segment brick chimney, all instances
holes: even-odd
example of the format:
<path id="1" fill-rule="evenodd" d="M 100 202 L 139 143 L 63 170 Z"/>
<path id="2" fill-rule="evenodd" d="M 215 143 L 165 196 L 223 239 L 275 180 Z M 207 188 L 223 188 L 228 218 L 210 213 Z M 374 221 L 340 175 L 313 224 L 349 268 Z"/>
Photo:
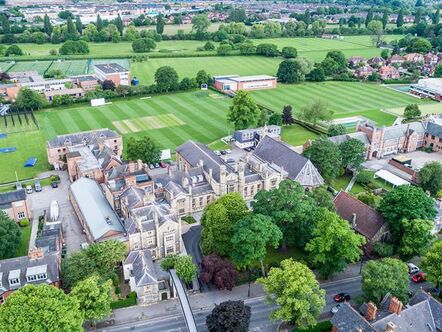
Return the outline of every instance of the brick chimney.
<path id="1" fill-rule="evenodd" d="M 395 297 L 392 297 L 389 304 L 389 308 L 388 309 L 390 313 L 393 313 L 400 314 L 403 308 L 403 306 L 402 302 Z"/>
<path id="2" fill-rule="evenodd" d="M 376 305 L 373 302 L 369 301 L 367 305 L 367 309 L 365 317 L 368 321 L 374 320 L 376 317 L 377 313 L 377 309 Z"/>
<path id="3" fill-rule="evenodd" d="M 42 259 L 44 257 L 44 253 L 42 248 L 32 248 L 34 249 L 30 249 L 28 253 L 28 258 L 31 260 L 38 259 Z"/>
<path id="4" fill-rule="evenodd" d="M 385 329 L 385 332 L 395 332 L 396 330 L 396 325 L 392 322 L 388 322 Z"/>

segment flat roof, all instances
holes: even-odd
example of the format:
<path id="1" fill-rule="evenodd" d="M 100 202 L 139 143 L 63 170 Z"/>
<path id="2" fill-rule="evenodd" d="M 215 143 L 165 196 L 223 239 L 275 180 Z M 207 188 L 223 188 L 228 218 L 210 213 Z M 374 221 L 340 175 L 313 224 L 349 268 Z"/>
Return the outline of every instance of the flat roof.
<path id="1" fill-rule="evenodd" d="M 215 77 L 216 80 L 228 80 L 238 82 L 246 82 L 255 81 L 268 80 L 272 80 L 276 79 L 276 77 L 268 75 L 264 75 L 244 76 L 235 76 L 231 75 L 233 76 L 222 76 L 218 78 Z"/>
<path id="2" fill-rule="evenodd" d="M 123 72 L 128 72 L 129 70 L 120 65 L 116 63 L 109 63 L 107 64 L 98 64 L 94 65 L 95 68 L 100 70 L 101 71 L 106 74 L 118 73 Z"/>
<path id="3" fill-rule="evenodd" d="M 65 89 L 59 90 L 45 91 L 44 94 L 46 96 L 55 96 L 60 95 L 77 94 L 82 93 L 85 91 L 81 88 L 74 88 L 70 89 Z"/>
<path id="4" fill-rule="evenodd" d="M 387 170 L 381 169 L 383 170 L 380 170 L 375 173 L 375 177 L 378 177 L 388 182 L 394 186 L 409 185 L 410 185 L 410 182 L 407 181 L 390 172 Z"/>

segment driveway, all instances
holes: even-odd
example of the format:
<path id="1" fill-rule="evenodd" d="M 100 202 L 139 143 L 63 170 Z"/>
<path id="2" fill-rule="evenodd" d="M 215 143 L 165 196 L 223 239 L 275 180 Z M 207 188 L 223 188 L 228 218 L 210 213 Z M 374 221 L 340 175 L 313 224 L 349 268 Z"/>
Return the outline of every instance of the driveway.
<path id="1" fill-rule="evenodd" d="M 50 186 L 43 187 L 41 192 L 35 192 L 28 195 L 33 216 L 34 216 L 33 228 L 38 227 L 38 217 L 46 212 L 49 215 L 50 205 L 53 200 L 57 200 L 59 205 L 59 217 L 58 221 L 62 223 L 64 239 L 68 253 L 80 249 L 80 244 L 87 241 L 77 217 L 68 198 L 68 189 L 70 184 L 67 173 L 62 171 L 52 171 L 39 175 L 42 177 L 52 174 L 58 174 L 60 177 L 60 182 L 57 189 Z M 34 235 L 31 239 L 30 247 L 33 247 L 35 243 L 35 239 Z"/>

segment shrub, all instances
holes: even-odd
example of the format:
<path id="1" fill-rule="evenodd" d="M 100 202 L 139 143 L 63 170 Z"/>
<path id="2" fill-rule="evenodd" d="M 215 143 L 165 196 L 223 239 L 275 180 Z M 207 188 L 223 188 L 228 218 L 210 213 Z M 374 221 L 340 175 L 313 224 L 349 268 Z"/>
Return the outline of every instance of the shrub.
<path id="1" fill-rule="evenodd" d="M 284 58 L 296 58 L 297 56 L 297 49 L 293 47 L 283 47 L 281 53 Z"/>
<path id="2" fill-rule="evenodd" d="M 22 227 L 26 227 L 30 225 L 30 221 L 26 218 L 24 219 L 22 219 L 19 223 L 20 226 Z"/>
<path id="3" fill-rule="evenodd" d="M 373 177 L 373 173 L 367 170 L 362 170 L 364 171 L 359 172 L 356 177 L 356 182 L 365 185 L 367 185 L 372 181 Z"/>
<path id="4" fill-rule="evenodd" d="M 206 42 L 205 46 L 204 44 L 203 50 L 208 51 L 214 51 L 215 49 L 215 47 L 213 43 L 209 41 L 207 42 Z"/>
<path id="5" fill-rule="evenodd" d="M 379 243 L 375 243 L 373 247 L 374 252 L 381 257 L 388 257 L 392 256 L 394 252 L 394 248 L 392 244 L 387 243 L 383 242 L 377 242 Z"/>
<path id="6" fill-rule="evenodd" d="M 53 56 L 57 55 L 57 50 L 55 49 L 51 49 L 49 52 L 49 54 Z"/>
<path id="7" fill-rule="evenodd" d="M 183 216 L 185 217 L 180 218 L 184 221 L 189 224 L 193 224 L 197 222 L 195 218 L 192 216 Z"/>
<path id="8" fill-rule="evenodd" d="M 131 292 L 131 293 L 127 295 L 126 299 L 121 299 L 113 302 L 112 301 L 110 305 L 112 310 L 116 309 L 123 308 L 136 305 L 137 301 L 137 296 L 136 292 Z"/>
<path id="9" fill-rule="evenodd" d="M 69 40 L 63 44 L 59 50 L 59 54 L 64 55 L 84 54 L 88 54 L 89 52 L 89 48 L 88 43 L 82 40 L 75 41 Z"/>
<path id="10" fill-rule="evenodd" d="M 132 48 L 134 52 L 140 53 L 145 52 L 149 52 L 154 49 L 156 48 L 156 44 L 154 40 L 150 38 L 141 38 L 134 40 L 132 43 Z"/>
<path id="11" fill-rule="evenodd" d="M 22 50 L 19 46 L 15 45 L 12 45 L 8 47 L 5 52 L 5 56 L 9 56 L 14 55 L 20 56 L 24 54 Z"/>

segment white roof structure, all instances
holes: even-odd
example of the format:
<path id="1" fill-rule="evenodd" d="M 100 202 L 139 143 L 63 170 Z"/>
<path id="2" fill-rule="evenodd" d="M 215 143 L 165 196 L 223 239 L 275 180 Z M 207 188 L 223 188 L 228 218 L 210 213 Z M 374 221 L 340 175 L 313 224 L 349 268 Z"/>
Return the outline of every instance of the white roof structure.
<path id="1" fill-rule="evenodd" d="M 420 87 L 421 89 L 425 89 L 431 91 L 431 92 L 440 93 L 442 92 L 442 78 L 429 78 L 425 79 L 422 79 L 418 80 L 418 83 L 414 85 Z"/>
<path id="2" fill-rule="evenodd" d="M 374 176 L 376 178 L 378 177 L 388 182 L 393 185 L 393 187 L 404 185 L 410 185 L 410 182 L 407 181 L 390 172 L 387 170 L 382 169 L 382 170 L 377 171 Z"/>

